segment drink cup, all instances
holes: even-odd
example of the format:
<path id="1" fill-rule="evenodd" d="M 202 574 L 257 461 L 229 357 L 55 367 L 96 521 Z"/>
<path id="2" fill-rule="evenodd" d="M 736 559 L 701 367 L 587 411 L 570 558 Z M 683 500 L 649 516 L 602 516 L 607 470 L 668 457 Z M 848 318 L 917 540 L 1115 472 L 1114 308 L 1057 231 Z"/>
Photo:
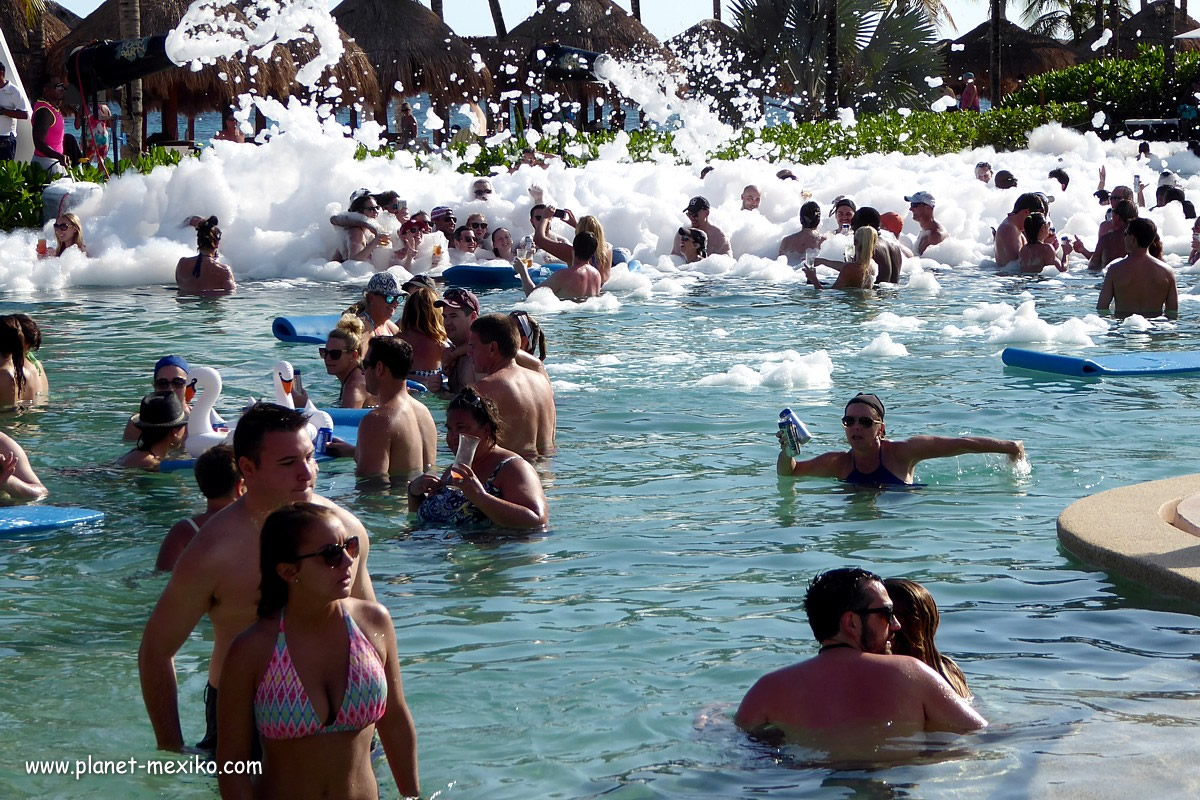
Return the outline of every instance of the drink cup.
<path id="1" fill-rule="evenodd" d="M 469 435 L 460 434 L 458 438 L 458 445 L 454 462 L 452 466 L 470 466 L 473 461 L 476 451 L 480 443 L 480 438 Z"/>
<path id="2" fill-rule="evenodd" d="M 46 256 L 48 251 L 47 246 L 47 240 L 43 238 L 37 239 L 36 252 L 38 256 Z"/>
<path id="3" fill-rule="evenodd" d="M 805 263 L 807 267 L 813 267 L 819 250 L 809 248 L 805 253 Z"/>

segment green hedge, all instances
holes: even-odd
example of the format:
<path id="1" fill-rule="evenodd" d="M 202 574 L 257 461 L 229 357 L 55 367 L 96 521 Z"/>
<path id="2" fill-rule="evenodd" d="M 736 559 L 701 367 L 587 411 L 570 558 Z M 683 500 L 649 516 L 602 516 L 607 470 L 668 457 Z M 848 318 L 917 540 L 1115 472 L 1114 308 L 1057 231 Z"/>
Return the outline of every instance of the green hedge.
<path id="1" fill-rule="evenodd" d="M 1183 87 L 1189 87 L 1200 75 L 1200 51 L 1176 51 L 1176 81 L 1168 87 L 1165 76 L 1165 60 L 1163 48 L 1140 46 L 1137 59 L 1097 59 L 1065 69 L 1038 75 L 1028 79 L 1022 89 L 1007 96 L 1002 104 L 1006 107 L 1018 107 L 1046 103 L 1087 103 L 1092 110 L 1104 110 L 1115 119 L 1175 117 L 1179 101 L 1195 103 L 1195 99 L 1187 100 Z"/>

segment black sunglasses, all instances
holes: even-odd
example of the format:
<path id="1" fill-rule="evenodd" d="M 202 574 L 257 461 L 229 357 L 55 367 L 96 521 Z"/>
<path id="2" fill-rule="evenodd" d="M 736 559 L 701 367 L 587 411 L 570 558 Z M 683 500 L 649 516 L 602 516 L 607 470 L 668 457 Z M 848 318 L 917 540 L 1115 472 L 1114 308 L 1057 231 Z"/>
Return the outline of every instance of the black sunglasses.
<path id="1" fill-rule="evenodd" d="M 321 358 L 327 358 L 332 361 L 336 361 L 340 359 L 344 351 L 343 349 L 329 349 L 325 347 L 319 347 L 319 354 Z"/>
<path id="2" fill-rule="evenodd" d="M 486 230 L 488 227 L 488 223 L 484 222 L 480 223 L 479 221 L 475 223 L 470 223 L 470 227 L 474 229 L 477 228 Z"/>
<path id="3" fill-rule="evenodd" d="M 185 387 L 187 383 L 186 379 L 182 378 L 175 378 L 173 379 L 154 379 L 153 384 L 155 388 L 164 391 L 170 388 L 180 389 Z"/>
<path id="4" fill-rule="evenodd" d="M 352 559 L 356 559 L 359 554 L 359 538 L 354 535 L 341 544 L 331 543 L 315 552 L 296 556 L 295 561 L 319 556 L 323 558 L 326 565 L 331 568 L 337 567 L 341 563 L 343 550 Z"/>
<path id="5" fill-rule="evenodd" d="M 71 227 L 71 223 L 55 223 L 53 227 L 56 230 L 67 230 Z"/>
<path id="6" fill-rule="evenodd" d="M 896 620 L 896 615 L 893 606 L 884 606 L 855 610 L 859 615 L 865 617 L 874 614 L 880 614 L 885 615 L 889 624 L 893 624 Z"/>
<path id="7" fill-rule="evenodd" d="M 841 420 L 844 427 L 852 427 L 856 422 L 863 427 L 868 428 L 872 427 L 880 421 L 867 417 L 843 416 Z"/>

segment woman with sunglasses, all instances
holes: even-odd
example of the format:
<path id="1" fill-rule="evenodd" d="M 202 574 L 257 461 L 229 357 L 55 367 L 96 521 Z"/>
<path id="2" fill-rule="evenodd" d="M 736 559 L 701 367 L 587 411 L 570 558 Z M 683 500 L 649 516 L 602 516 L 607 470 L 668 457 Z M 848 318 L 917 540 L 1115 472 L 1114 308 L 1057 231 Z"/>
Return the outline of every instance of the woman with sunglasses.
<path id="1" fill-rule="evenodd" d="M 421 287 L 409 295 L 405 301 L 397 336 L 412 346 L 413 356 L 412 367 L 408 377 L 423 384 L 432 392 L 441 389 L 441 360 L 448 342 L 448 338 L 442 319 L 442 311 L 434 305 L 439 299 L 436 293 L 429 288 Z"/>
<path id="2" fill-rule="evenodd" d="M 72 212 L 58 215 L 54 224 L 54 231 L 56 242 L 55 257 L 61 257 L 65 251 L 75 246 L 86 256 L 87 252 L 84 240 L 81 221 L 79 217 Z"/>
<path id="3" fill-rule="evenodd" d="M 680 246 L 680 251 L 685 259 L 685 263 L 695 263 L 707 257 L 708 253 L 707 247 L 708 243 L 706 232 L 697 228 L 680 227 L 678 231 Z"/>
<path id="4" fill-rule="evenodd" d="M 364 297 L 342 313 L 356 315 L 363 322 L 365 331 L 361 342 L 360 353 L 366 352 L 369 339 L 373 336 L 394 336 L 400 329 L 392 319 L 397 307 L 404 296 L 393 275 L 388 272 L 379 272 L 372 276 L 364 290 Z"/>
<path id="5" fill-rule="evenodd" d="M 218 261 L 218 251 L 222 236 L 217 217 L 211 216 L 200 221 L 196 226 L 198 255 L 180 259 L 175 270 L 175 279 L 180 293 L 206 295 L 227 294 L 235 292 L 237 287 L 231 267 Z"/>
<path id="6" fill-rule="evenodd" d="M 217 762 L 243 763 L 252 759 L 256 734 L 262 745 L 262 775 L 253 777 L 226 771 L 217 778 L 222 798 L 378 798 L 379 789 L 371 761 L 371 740 L 377 731 L 401 797 L 419 795 L 416 730 L 404 697 L 394 627 L 387 609 L 379 603 L 350 597 L 360 548 L 357 536 L 350 536 L 336 514 L 325 506 L 301 502 L 283 506 L 266 517 L 260 537 L 260 596 L 256 621 L 233 641 L 223 666 L 217 712 Z"/>
<path id="7" fill-rule="evenodd" d="M 891 654 L 911 656 L 925 663 L 941 676 L 959 696 L 969 700 L 972 696 L 963 672 L 951 658 L 940 653 L 933 641 L 940 622 L 940 615 L 937 605 L 929 591 L 918 582 L 901 578 L 889 578 L 884 581 L 884 585 L 893 604 L 893 610 L 901 628 L 894 633 L 891 645 Z"/>
<path id="8" fill-rule="evenodd" d="M 828 477 L 861 486 L 911 486 L 914 482 L 914 466 L 922 460 L 957 456 L 972 453 L 1004 453 L 1015 463 L 1025 457 L 1023 442 L 980 437 L 964 437 L 916 436 L 906 440 L 886 440 L 883 403 L 876 395 L 859 393 L 846 406 L 842 421 L 851 450 L 847 452 L 828 452 L 811 459 L 798 461 L 788 454 L 784 437 L 779 433 L 781 451 L 777 460 L 778 475 Z"/>
<path id="9" fill-rule="evenodd" d="M 451 452 L 457 452 L 462 435 L 479 440 L 470 465 L 455 463 L 444 472 L 440 479 L 428 474 L 420 476 L 409 485 L 410 510 L 416 511 L 421 521 L 436 525 L 468 525 L 491 524 L 505 528 L 530 529 L 542 527 L 548 523 L 547 502 L 539 477 L 531 465 L 517 454 L 497 445 L 497 436 L 501 423 L 496 405 L 469 386 L 451 400 L 446 413 L 447 444 Z"/>
<path id="10" fill-rule="evenodd" d="M 389 236 L 379 227 L 378 220 L 381 208 L 373 195 L 366 188 L 356 190 L 352 195 L 348 211 L 348 215 L 358 215 L 365 218 L 360 221 L 353 216 L 337 215 L 330 220 L 337 228 L 340 240 L 333 259 L 340 262 L 349 261 L 363 261 L 372 262 L 376 250 L 381 247 L 388 248 L 392 244 Z M 388 258 L 392 257 L 389 251 Z"/>
<path id="11" fill-rule="evenodd" d="M 319 348 L 319 354 L 324 364 L 326 372 L 339 380 L 341 386 L 335 406 L 342 408 L 360 408 L 377 405 L 377 399 L 368 393 L 364 374 L 361 367 L 365 330 L 362 320 L 356 316 L 348 314 L 341 317 L 336 327 L 328 333 L 326 346 Z"/>

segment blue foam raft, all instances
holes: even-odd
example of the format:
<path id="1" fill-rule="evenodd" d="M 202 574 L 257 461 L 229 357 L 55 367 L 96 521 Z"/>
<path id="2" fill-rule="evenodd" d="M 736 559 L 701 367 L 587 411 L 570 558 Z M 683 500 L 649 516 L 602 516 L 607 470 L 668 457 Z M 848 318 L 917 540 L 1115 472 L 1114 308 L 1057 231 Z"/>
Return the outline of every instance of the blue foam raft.
<path id="1" fill-rule="evenodd" d="M 104 516 L 103 512 L 91 509 L 35 505 L 0 506 L 0 536 L 7 534 L 39 531 L 65 527 L 98 520 Z"/>
<path id="2" fill-rule="evenodd" d="M 1076 377 L 1178 374 L 1200 372 L 1200 351 L 1155 352 L 1107 355 L 1088 358 L 1063 355 L 1010 347 L 1001 352 L 1004 365 L 1025 369 Z"/>
<path id="3" fill-rule="evenodd" d="M 285 342 L 324 345 L 327 340 L 329 332 L 336 327 L 340 317 L 337 313 L 330 315 L 296 316 L 280 316 L 275 318 L 272 324 L 272 332 L 277 339 Z"/>

